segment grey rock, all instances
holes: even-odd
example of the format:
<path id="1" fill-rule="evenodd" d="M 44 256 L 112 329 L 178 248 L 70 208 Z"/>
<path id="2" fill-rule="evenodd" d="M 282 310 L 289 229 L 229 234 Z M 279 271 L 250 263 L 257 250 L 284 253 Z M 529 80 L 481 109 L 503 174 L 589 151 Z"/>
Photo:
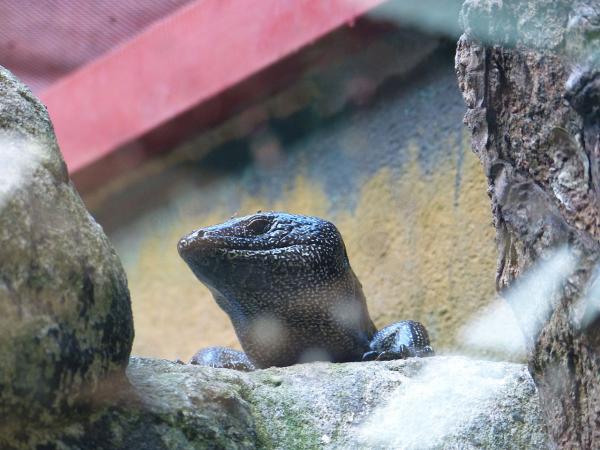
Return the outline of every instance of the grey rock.
<path id="1" fill-rule="evenodd" d="M 101 228 L 89 214 L 70 181 L 45 108 L 25 86 L 4 69 L 0 68 L 0 414 L 3 430 L 21 424 L 24 417 L 44 422 L 70 409 L 80 400 L 93 394 L 102 380 L 119 376 L 127 364 L 133 337 L 132 313 L 125 275 L 119 260 Z"/>
<path id="2" fill-rule="evenodd" d="M 253 387 L 249 392 L 249 400 L 253 405 L 265 448 L 382 448 L 398 449 L 503 448 L 543 448 L 545 435 L 539 414 L 536 390 L 524 366 L 518 364 L 478 361 L 462 357 L 434 357 L 430 358 L 412 358 L 403 361 L 337 364 L 320 363 L 260 371 L 250 375 Z"/>
<path id="3" fill-rule="evenodd" d="M 130 384 L 108 400 L 111 404 L 80 415 L 69 423 L 47 430 L 39 429 L 25 441 L 9 440 L 2 448 L 24 448 L 51 444 L 58 448 L 86 449 L 119 448 L 138 449 L 219 448 L 310 449 L 314 448 L 427 449 L 537 449 L 546 447 L 546 437 L 541 421 L 536 389 L 525 366 L 519 364 L 473 360 L 463 357 L 437 357 L 422 359 L 413 358 L 401 361 L 335 364 L 315 363 L 255 371 L 250 373 L 174 363 L 170 361 L 132 358 L 127 373 Z"/>
<path id="4" fill-rule="evenodd" d="M 527 344 L 528 365 L 539 392 L 548 431 L 556 448 L 600 448 L 600 332 L 598 310 L 594 284 L 600 265 L 600 120 L 598 105 L 600 96 L 600 3 L 596 0 L 532 0 L 522 1 L 466 0 L 461 15 L 465 32 L 458 42 L 456 64 L 458 80 L 467 108 L 465 122 L 472 134 L 472 148 L 480 159 L 487 177 L 498 252 L 496 286 L 514 310 Z M 548 262 L 565 260 L 564 249 L 572 260 L 557 276 L 545 278 L 546 291 L 537 284 L 533 295 L 515 295 Z"/>

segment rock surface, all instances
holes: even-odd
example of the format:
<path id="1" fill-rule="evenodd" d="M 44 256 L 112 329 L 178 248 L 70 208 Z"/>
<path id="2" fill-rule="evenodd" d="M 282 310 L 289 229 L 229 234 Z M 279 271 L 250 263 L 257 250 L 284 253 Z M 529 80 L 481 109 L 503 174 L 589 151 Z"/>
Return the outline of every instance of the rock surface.
<path id="1" fill-rule="evenodd" d="M 600 5 L 595 0 L 537 0 L 519 1 L 469 0 L 464 3 L 462 17 L 465 33 L 459 41 L 456 56 L 458 80 L 467 106 L 465 121 L 472 132 L 473 149 L 480 159 L 487 177 L 497 235 L 498 259 L 497 286 L 509 298 L 529 344 L 529 367 L 538 387 L 549 431 L 560 448 L 600 448 L 600 311 L 598 304 L 600 282 L 600 111 L 598 107 L 600 95 Z M 561 259 L 568 263 L 551 278 L 548 269 L 528 295 L 510 295 L 531 281 L 530 274 L 555 266 Z"/>
<path id="2" fill-rule="evenodd" d="M 0 68 L 0 417 L 11 417 L 18 426 L 27 417 L 43 422 L 70 409 L 81 397 L 93 394 L 100 380 L 122 371 L 127 364 L 133 337 L 132 314 L 125 275 L 118 258 L 99 225 L 90 216 L 68 178 L 67 170 L 57 146 L 53 130 L 46 111 L 42 104 L 32 96 L 28 89 L 4 69 Z M 9 420 L 2 420 L 0 434 L 12 426 Z"/>
<path id="3" fill-rule="evenodd" d="M 111 399 L 112 406 L 99 408 L 94 412 L 82 413 L 69 423 L 47 430 L 39 429 L 26 440 L 5 442 L 3 448 L 25 448 L 48 444 L 53 448 L 94 449 L 100 448 L 161 449 L 190 448 L 263 448 L 267 449 L 348 448 L 460 449 L 483 448 L 544 449 L 546 442 L 535 387 L 524 365 L 439 356 L 433 358 L 399 361 L 337 364 L 317 363 L 262 370 L 250 373 L 179 364 L 163 360 L 132 358 L 127 372 L 132 388 L 125 388 Z"/>

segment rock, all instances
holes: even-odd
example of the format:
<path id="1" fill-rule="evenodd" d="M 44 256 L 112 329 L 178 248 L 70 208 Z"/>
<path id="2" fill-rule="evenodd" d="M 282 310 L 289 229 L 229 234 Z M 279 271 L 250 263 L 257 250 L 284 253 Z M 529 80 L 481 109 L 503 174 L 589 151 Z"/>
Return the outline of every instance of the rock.
<path id="1" fill-rule="evenodd" d="M 14 449 L 53 444 L 58 448 L 94 449 L 98 448 L 165 449 L 185 448 L 270 449 L 311 448 L 392 448 L 412 449 L 499 448 L 537 449 L 546 447 L 546 436 L 541 419 L 536 390 L 525 366 L 518 364 L 472 360 L 462 357 L 438 357 L 397 361 L 337 364 L 316 363 L 261 370 L 249 373 L 174 363 L 170 361 L 132 358 L 127 372 L 131 387 L 118 393 L 111 406 L 97 409 L 59 428 L 42 430 L 25 441 L 4 441 L 2 448 Z"/>
<path id="2" fill-rule="evenodd" d="M 459 40 L 456 56 L 456 71 L 467 108 L 465 122 L 471 131 L 473 149 L 480 159 L 487 177 L 498 250 L 497 286 L 514 310 L 528 344 L 529 367 L 538 388 L 548 429 L 555 445 L 561 448 L 600 448 L 600 319 L 597 288 L 600 277 L 600 117 L 597 104 L 600 97 L 600 34 L 600 8 L 596 0 L 536 0 L 505 2 L 493 0 L 466 0 L 461 14 L 465 33 Z M 569 263 L 553 277 L 548 270 L 528 295 L 516 295 L 543 268 L 561 264 L 561 260 Z"/>
<path id="3" fill-rule="evenodd" d="M 415 449 L 462 448 L 541 448 L 545 442 L 545 434 L 541 423 L 535 387 L 524 366 L 518 364 L 477 361 L 461 357 L 435 357 L 382 363 L 316 364 L 261 371 L 249 375 L 254 387 L 249 391 L 249 401 L 253 406 L 266 448 L 392 448 Z"/>
<path id="4" fill-rule="evenodd" d="M 28 89 L 4 69 L 0 68 L 0 417 L 13 419 L 15 424 L 23 423 L 25 417 L 42 422 L 70 410 L 76 402 L 93 393 L 101 382 L 123 371 L 128 362 L 133 336 L 132 314 L 125 275 L 117 256 L 100 227 L 89 214 L 70 181 L 45 108 Z M 10 428 L 10 422 L 3 419 L 3 429 Z"/>

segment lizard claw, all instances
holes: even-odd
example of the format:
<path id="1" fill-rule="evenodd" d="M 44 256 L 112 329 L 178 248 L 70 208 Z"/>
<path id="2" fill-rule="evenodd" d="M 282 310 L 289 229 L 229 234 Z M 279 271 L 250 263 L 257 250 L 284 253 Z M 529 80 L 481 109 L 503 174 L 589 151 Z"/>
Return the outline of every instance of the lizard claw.
<path id="1" fill-rule="evenodd" d="M 363 354 L 362 361 L 386 361 L 402 359 L 406 359 L 412 356 L 417 356 L 408 347 L 404 345 L 400 345 L 397 349 L 393 350 L 379 351 L 370 351 Z"/>
<path id="2" fill-rule="evenodd" d="M 408 320 L 398 322 L 383 329 L 376 333 L 370 344 L 371 351 L 364 353 L 362 361 L 405 359 L 411 357 L 422 357 L 433 356 L 434 352 L 430 344 L 427 331 L 423 325 L 418 322 Z"/>

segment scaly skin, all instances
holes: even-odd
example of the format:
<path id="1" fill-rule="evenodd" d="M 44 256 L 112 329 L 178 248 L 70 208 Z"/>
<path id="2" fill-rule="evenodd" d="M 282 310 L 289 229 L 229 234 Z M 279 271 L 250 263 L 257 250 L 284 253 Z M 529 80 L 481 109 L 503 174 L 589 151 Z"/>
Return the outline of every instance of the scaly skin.
<path id="1" fill-rule="evenodd" d="M 332 223 L 318 218 L 277 212 L 267 212 L 230 220 L 222 224 L 196 230 L 180 240 L 178 246 L 179 253 L 200 281 L 209 288 L 218 304 L 229 316 L 245 353 L 219 347 L 201 350 L 190 362 L 198 364 L 247 370 L 276 366 L 285 366 L 313 360 L 327 360 L 335 362 L 405 358 L 409 356 L 425 356 L 433 354 L 425 328 L 417 322 L 403 321 L 377 331 L 370 318 L 361 285 L 350 266 L 341 234 Z"/>

